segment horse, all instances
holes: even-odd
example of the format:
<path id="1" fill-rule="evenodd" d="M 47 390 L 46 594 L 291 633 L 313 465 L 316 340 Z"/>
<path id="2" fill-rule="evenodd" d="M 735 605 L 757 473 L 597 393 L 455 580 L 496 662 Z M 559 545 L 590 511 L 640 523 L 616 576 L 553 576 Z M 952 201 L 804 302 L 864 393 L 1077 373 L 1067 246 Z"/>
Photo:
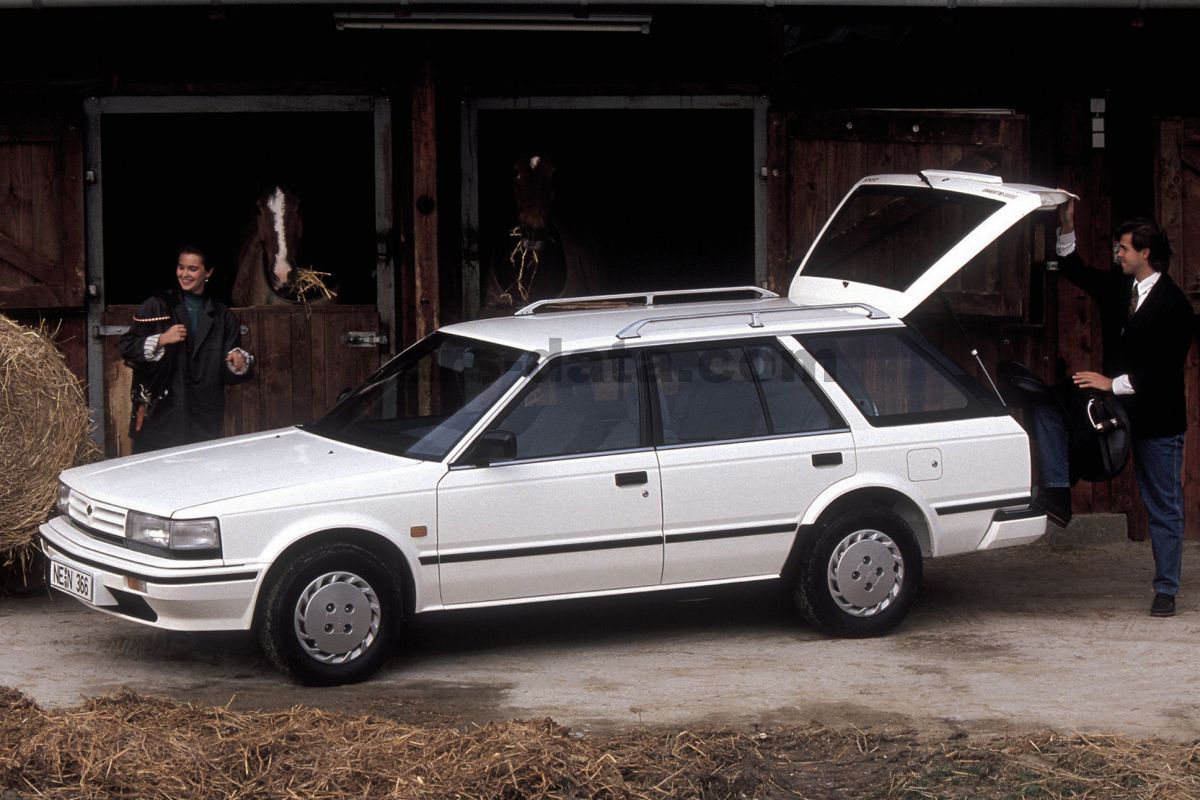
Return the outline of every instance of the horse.
<path id="1" fill-rule="evenodd" d="M 516 225 L 508 233 L 513 245 L 506 259 L 497 258 L 489 272 L 486 305 L 491 308 L 509 308 L 541 299 L 582 296 L 599 293 L 601 289 L 599 264 L 595 259 L 595 248 L 589 245 L 578 227 L 563 215 L 556 213 L 556 166 L 550 158 L 540 153 L 516 160 L 513 168 L 512 193 L 517 213 Z"/>
<path id="2" fill-rule="evenodd" d="M 233 305 L 239 307 L 266 305 L 276 303 L 306 303 L 334 299 L 336 295 L 322 280 L 330 275 L 298 264 L 303 227 L 299 198 L 283 187 L 275 186 L 257 200 L 257 213 L 253 232 L 248 235 L 239 252 L 236 276 L 232 292 Z"/>

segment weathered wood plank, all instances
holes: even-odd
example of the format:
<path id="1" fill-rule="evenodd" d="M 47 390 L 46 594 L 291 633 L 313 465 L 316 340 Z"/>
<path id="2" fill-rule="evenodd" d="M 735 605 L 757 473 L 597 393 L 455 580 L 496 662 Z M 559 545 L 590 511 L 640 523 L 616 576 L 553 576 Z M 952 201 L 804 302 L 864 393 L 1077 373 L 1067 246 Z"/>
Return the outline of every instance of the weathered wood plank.
<path id="1" fill-rule="evenodd" d="M 412 334 L 415 341 L 431 333 L 440 325 L 438 266 L 437 128 L 435 87 L 431 63 L 427 62 L 420 71 L 412 92 L 413 162 L 412 180 L 415 209 L 413 225 L 413 311 Z"/>
<path id="2" fill-rule="evenodd" d="M 290 394 L 292 387 L 291 374 L 297 357 L 307 360 L 308 354 L 293 350 L 292 333 L 292 318 L 296 315 L 289 313 L 267 313 L 260 316 L 257 343 L 256 360 L 270 366 L 259 375 L 259 396 L 258 400 L 259 424 L 264 430 L 286 426 L 296 422 Z"/>
<path id="3" fill-rule="evenodd" d="M 288 318 L 291 349 L 289 374 L 290 378 L 291 423 L 305 423 L 314 420 L 320 411 L 312 405 L 312 394 L 314 367 L 313 360 L 311 326 L 308 319 L 303 315 L 292 314 Z"/>
<path id="4" fill-rule="evenodd" d="M 82 306 L 86 299 L 85 252 L 83 164 L 84 160 L 82 126 L 77 122 L 71 122 L 64 125 L 61 170 L 61 215 L 59 220 L 60 242 L 59 253 L 63 270 L 62 279 L 64 306 Z"/>
<path id="5" fill-rule="evenodd" d="M 824 142 L 816 141 L 809 142 L 797 139 L 790 146 L 790 195 L 789 211 L 790 229 L 788 233 L 787 264 L 786 270 L 791 273 L 804 257 L 815 238 L 820 226 L 832 211 L 832 195 L 828 146 Z M 792 277 L 789 273 L 785 278 L 785 284 Z"/>
<path id="6" fill-rule="evenodd" d="M 767 254 L 768 288 L 781 294 L 786 293 L 791 276 L 789 267 L 788 234 L 791 210 L 789 192 L 793 177 L 788 165 L 789 155 L 786 115 L 776 112 L 770 112 L 767 121 L 767 233 Z"/>
<path id="7" fill-rule="evenodd" d="M 336 351 L 327 347 L 325 324 L 326 315 L 315 313 L 306 318 L 310 333 L 309 343 L 311 350 L 311 379 L 309 387 L 310 409 L 317 413 L 327 407 L 325 402 L 327 379 L 327 372 L 331 367 L 331 361 Z"/>

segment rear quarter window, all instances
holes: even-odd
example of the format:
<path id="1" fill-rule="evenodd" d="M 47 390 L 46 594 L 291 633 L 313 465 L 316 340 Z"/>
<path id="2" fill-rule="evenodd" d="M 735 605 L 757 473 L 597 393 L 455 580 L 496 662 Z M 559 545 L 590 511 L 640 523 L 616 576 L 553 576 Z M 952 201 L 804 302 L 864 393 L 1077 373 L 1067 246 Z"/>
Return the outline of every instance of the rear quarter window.
<path id="1" fill-rule="evenodd" d="M 854 402 L 869 423 L 875 426 L 889 426 L 993 416 L 1005 413 L 1003 408 L 966 374 L 909 329 L 891 329 L 882 331 L 854 331 L 806 335 L 795 337 L 817 363 L 822 378 L 834 381 Z"/>

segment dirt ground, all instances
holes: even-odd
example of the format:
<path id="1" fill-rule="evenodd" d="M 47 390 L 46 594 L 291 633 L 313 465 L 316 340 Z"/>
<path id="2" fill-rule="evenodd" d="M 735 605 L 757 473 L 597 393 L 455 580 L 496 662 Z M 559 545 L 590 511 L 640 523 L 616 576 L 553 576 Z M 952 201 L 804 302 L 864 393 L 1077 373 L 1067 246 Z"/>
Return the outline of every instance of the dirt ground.
<path id="1" fill-rule="evenodd" d="M 685 597 L 654 596 L 440 614 L 418 620 L 380 674 L 366 684 L 328 689 L 301 688 L 268 668 L 248 634 L 171 634 L 93 612 L 64 597 L 0 598 L 0 682 L 48 709 L 68 707 L 124 687 L 181 701 L 243 709 L 286 709 L 298 704 L 331 711 L 377 714 L 402 723 L 467 723 L 547 717 L 578 732 L 605 734 L 646 726 L 713 728 L 809 724 L 869 728 L 904 727 L 944 736 L 1039 730 L 1090 732 L 1194 742 L 1200 730 L 1200 542 L 1188 541 L 1177 617 L 1150 619 L 1152 563 L 1148 544 L 1125 541 L 1122 517 L 1092 516 L 1032 546 L 927 562 L 924 588 L 912 615 L 894 634 L 878 640 L 833 640 L 801 625 L 774 587 L 757 586 Z"/>

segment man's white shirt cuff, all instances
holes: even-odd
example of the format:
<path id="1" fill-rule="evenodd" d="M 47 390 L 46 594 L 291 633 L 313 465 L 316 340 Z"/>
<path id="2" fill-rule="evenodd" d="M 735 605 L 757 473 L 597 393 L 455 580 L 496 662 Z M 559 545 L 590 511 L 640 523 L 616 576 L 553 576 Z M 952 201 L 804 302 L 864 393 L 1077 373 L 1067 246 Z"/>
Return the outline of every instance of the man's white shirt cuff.
<path id="1" fill-rule="evenodd" d="M 1064 257 L 1071 254 L 1076 248 L 1076 236 L 1074 231 L 1062 233 L 1060 227 L 1057 231 L 1056 252 L 1059 257 Z"/>
<path id="2" fill-rule="evenodd" d="M 1127 374 L 1123 374 L 1114 378 L 1112 385 L 1112 390 L 1115 395 L 1134 395 L 1135 391 Z"/>

